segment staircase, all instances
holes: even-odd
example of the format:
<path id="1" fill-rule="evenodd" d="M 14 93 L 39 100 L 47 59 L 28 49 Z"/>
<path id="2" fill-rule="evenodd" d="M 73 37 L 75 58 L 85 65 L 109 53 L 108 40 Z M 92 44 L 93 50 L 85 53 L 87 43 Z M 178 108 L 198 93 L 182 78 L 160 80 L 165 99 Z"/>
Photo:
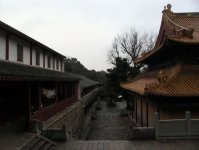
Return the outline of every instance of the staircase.
<path id="1" fill-rule="evenodd" d="M 26 145 L 24 146 L 19 150 L 55 150 L 56 143 L 40 135 L 36 135 L 35 137 L 31 139 L 28 143 L 24 144 Z"/>

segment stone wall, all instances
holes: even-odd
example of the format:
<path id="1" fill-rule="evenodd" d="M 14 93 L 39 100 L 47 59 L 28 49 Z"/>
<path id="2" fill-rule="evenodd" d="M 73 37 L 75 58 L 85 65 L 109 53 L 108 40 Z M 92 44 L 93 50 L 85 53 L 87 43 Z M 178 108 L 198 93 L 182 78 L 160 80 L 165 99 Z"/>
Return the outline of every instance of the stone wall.
<path id="1" fill-rule="evenodd" d="M 81 102 L 76 102 L 74 105 L 70 106 L 64 114 L 51 124 L 48 128 L 51 129 L 55 129 L 57 128 L 62 129 L 63 127 L 64 125 L 64 127 L 66 131 L 66 132 L 70 133 L 72 137 L 70 138 L 77 136 L 78 136 L 78 134 L 82 127 L 81 126 L 84 120 L 84 113 L 83 108 Z"/>
<path id="2" fill-rule="evenodd" d="M 133 126 L 132 131 L 130 135 L 130 139 L 141 139 L 139 140 L 148 139 L 154 139 L 155 137 L 155 131 L 154 127 L 134 127 Z"/>

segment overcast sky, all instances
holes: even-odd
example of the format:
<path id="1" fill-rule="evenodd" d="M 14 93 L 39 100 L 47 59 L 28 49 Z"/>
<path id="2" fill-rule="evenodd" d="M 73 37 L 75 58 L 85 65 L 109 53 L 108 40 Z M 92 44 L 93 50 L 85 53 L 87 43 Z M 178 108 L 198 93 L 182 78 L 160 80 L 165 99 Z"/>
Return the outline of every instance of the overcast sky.
<path id="1" fill-rule="evenodd" d="M 199 12 L 199 0 L 0 0 L 0 20 L 6 23 L 33 38 L 57 51 L 63 55 L 77 58 L 83 65 L 89 69 L 104 70 L 111 66 L 107 62 L 107 52 L 111 45 L 113 38 L 119 33 L 127 32 L 130 28 L 135 28 L 136 30 L 150 33 L 151 32 L 158 33 L 163 9 L 168 3 L 172 4 L 172 12 Z"/>

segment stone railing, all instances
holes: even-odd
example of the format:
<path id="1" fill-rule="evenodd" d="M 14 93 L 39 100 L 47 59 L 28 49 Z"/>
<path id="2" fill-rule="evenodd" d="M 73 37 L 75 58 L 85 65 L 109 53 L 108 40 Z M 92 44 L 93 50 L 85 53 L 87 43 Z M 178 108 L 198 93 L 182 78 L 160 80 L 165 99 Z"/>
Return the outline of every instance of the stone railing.
<path id="1" fill-rule="evenodd" d="M 159 120 L 158 118 L 158 114 L 156 111 L 155 116 L 155 134 L 156 138 L 171 138 L 169 137 L 176 138 L 190 138 L 194 137 L 199 136 L 199 119 L 191 119 L 191 115 L 189 111 L 185 112 L 185 119 L 177 119 L 163 120 Z"/>
<path id="2" fill-rule="evenodd" d="M 86 107 L 93 99 L 99 92 L 101 89 L 102 88 L 97 88 L 95 89 L 83 97 L 82 96 L 81 101 L 83 105 L 83 107 Z"/>

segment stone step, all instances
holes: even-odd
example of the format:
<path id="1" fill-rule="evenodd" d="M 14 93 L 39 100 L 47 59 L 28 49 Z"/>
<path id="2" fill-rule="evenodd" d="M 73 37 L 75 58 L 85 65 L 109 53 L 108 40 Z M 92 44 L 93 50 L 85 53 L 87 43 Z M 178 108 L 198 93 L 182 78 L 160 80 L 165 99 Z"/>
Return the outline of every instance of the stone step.
<path id="1" fill-rule="evenodd" d="M 61 145 L 60 145 L 55 149 L 58 150 L 128 150 L 127 146 L 129 141 L 125 140 L 119 140 L 115 141 L 109 140 L 93 140 L 91 141 L 70 141 Z"/>
<path id="2" fill-rule="evenodd" d="M 40 139 L 40 140 L 31 147 L 30 150 L 40 150 L 43 145 L 45 145 L 46 142 L 45 141 Z"/>
<path id="3" fill-rule="evenodd" d="M 38 137 L 34 137 L 31 141 L 28 142 L 25 146 L 20 149 L 22 150 L 30 150 L 35 144 L 39 142 L 40 139 Z"/>
<path id="4" fill-rule="evenodd" d="M 27 142 L 25 146 L 20 149 L 21 150 L 45 150 L 54 149 L 56 145 L 57 144 L 52 141 L 42 136 L 38 135 L 36 135 L 35 138 L 34 138 L 30 141 L 28 143 Z"/>
<path id="5" fill-rule="evenodd" d="M 39 148 L 42 150 L 49 150 L 51 146 L 52 148 L 53 146 L 51 143 L 45 142 L 45 144 L 42 144 L 44 145 Z"/>

